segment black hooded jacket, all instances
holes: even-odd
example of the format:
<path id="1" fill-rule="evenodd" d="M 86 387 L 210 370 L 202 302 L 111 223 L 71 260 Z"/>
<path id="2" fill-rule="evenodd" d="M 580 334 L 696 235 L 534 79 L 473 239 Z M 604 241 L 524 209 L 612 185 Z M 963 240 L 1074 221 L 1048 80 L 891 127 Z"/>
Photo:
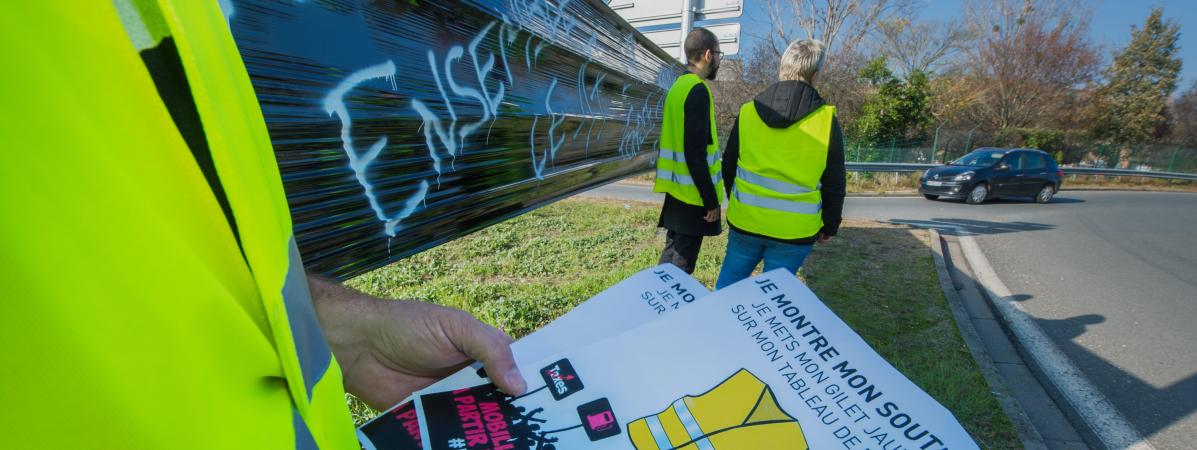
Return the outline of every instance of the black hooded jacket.
<path id="1" fill-rule="evenodd" d="M 799 81 L 781 81 L 770 86 L 753 100 L 758 114 L 763 122 L 771 128 L 787 128 L 805 117 L 826 103 L 812 85 Z M 820 233 L 829 236 L 836 235 L 842 219 L 843 204 L 846 193 L 846 177 L 842 131 L 837 117 L 833 119 L 826 166 L 821 177 L 822 219 L 824 223 Z M 729 196 L 736 176 L 739 155 L 742 150 L 739 144 L 738 117 L 723 153 L 722 172 Z M 792 240 L 780 239 L 760 235 L 740 229 L 729 222 L 728 226 L 741 233 L 789 243 L 810 244 L 817 240 L 817 235 Z"/>

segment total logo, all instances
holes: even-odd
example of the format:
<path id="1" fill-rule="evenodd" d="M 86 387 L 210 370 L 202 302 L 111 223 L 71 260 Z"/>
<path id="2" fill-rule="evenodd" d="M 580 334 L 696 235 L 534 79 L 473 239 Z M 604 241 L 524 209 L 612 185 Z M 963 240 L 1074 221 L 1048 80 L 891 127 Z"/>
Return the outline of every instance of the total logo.
<path id="1" fill-rule="evenodd" d="M 576 392 L 580 391 L 584 388 L 583 384 L 568 359 L 562 359 L 540 370 L 541 375 L 555 400 L 561 400 Z"/>

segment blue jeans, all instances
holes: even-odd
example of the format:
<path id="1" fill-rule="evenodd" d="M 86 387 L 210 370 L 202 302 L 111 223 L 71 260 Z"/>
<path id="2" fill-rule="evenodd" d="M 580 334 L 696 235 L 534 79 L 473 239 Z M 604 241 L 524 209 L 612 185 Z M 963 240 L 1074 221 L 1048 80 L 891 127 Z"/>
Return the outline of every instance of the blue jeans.
<path id="1" fill-rule="evenodd" d="M 729 229 L 727 250 L 719 276 L 716 283 L 717 290 L 749 277 L 759 262 L 764 259 L 764 272 L 779 268 L 784 268 L 795 275 L 813 248 L 813 244 L 806 245 L 786 243 L 740 233 L 733 229 Z"/>

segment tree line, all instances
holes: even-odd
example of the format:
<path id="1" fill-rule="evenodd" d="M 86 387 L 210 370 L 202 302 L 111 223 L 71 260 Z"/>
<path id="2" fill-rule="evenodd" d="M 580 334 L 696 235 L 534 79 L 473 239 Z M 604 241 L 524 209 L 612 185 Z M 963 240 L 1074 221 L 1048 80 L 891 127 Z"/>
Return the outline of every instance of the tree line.
<path id="1" fill-rule="evenodd" d="M 723 70 L 729 76 L 714 82 L 720 130 L 729 130 L 737 108 L 777 78 L 779 58 L 790 40 L 818 38 L 830 46 L 816 86 L 829 102 L 836 105 L 849 144 L 862 160 L 878 160 L 886 150 L 922 148 L 919 158 L 944 161 L 979 146 L 1032 147 L 1050 152 L 1062 163 L 1148 169 L 1197 171 L 1197 81 L 1178 93 L 1182 62 L 1178 55 L 1179 25 L 1161 8 L 1153 8 L 1143 24 L 1131 27 L 1127 45 L 1107 51 L 1092 40 L 1090 30 L 1091 8 L 1076 0 L 973 0 L 966 4 L 961 17 L 939 21 L 918 21 L 914 0 L 763 0 L 767 23 L 752 28 L 766 31 L 754 36 L 759 44 L 747 50 Z"/>

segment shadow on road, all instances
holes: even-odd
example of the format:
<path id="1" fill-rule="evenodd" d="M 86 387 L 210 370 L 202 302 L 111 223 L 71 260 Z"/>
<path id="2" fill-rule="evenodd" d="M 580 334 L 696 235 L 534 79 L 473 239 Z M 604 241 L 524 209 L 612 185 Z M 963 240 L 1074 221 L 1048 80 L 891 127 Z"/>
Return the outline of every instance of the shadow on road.
<path id="1" fill-rule="evenodd" d="M 1035 204 L 1034 199 L 1030 197 L 1024 198 L 1020 198 L 1016 197 L 1012 198 L 998 198 L 987 201 L 986 204 Z M 1054 197 L 1049 204 L 1068 204 L 1085 203 L 1086 201 L 1081 199 L 1065 197 Z"/>
<path id="2" fill-rule="evenodd" d="M 1065 319 L 1047 319 L 1031 317 L 1053 340 L 1078 369 L 1115 404 L 1145 439 L 1160 439 L 1159 433 L 1191 415 L 1197 408 L 1197 404 L 1189 400 L 1197 390 L 1197 372 L 1170 385 L 1158 387 L 1122 369 L 1077 343 L 1077 339 L 1084 335 L 1092 327 L 1106 322 L 1106 317 L 1096 314 L 1084 314 Z M 1178 435 L 1189 434 L 1183 430 L 1152 443 L 1159 448 L 1173 448 L 1181 443 L 1176 439 L 1187 439 Z M 1031 300 L 1033 296 L 1024 294 L 1010 296 L 1014 301 L 1023 302 Z"/>
<path id="3" fill-rule="evenodd" d="M 1035 204 L 1033 197 L 1027 197 L 1023 198 L 1017 197 L 1004 197 L 991 199 L 980 205 L 967 205 L 968 207 L 973 208 L 978 206 L 983 207 L 986 205 L 1024 204 Z M 1053 198 L 1049 204 L 1068 204 L 1085 203 L 1086 201 L 1081 199 L 1057 196 Z M 964 199 L 940 199 L 936 201 L 965 205 Z"/>
<path id="4" fill-rule="evenodd" d="M 911 226 L 921 228 L 935 228 L 945 235 L 956 236 L 990 235 L 1020 232 L 1048 230 L 1055 229 L 1053 225 L 1019 221 L 1011 222 L 998 222 L 970 219 L 942 218 L 934 218 L 927 220 L 893 219 L 889 223 Z"/>

